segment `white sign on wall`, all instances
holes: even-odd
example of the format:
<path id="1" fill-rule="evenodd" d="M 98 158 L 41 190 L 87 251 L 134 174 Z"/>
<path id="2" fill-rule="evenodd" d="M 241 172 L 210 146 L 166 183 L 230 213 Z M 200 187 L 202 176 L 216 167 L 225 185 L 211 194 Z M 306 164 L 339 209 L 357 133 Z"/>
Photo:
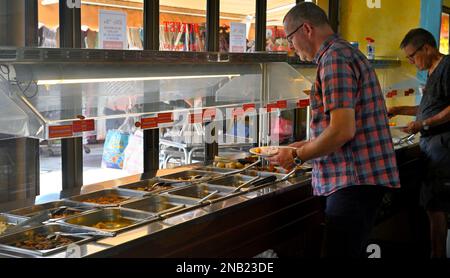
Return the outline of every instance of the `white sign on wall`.
<path id="1" fill-rule="evenodd" d="M 128 49 L 127 32 L 127 14 L 119 11 L 99 10 L 99 47 L 102 49 Z"/>
<path id="2" fill-rule="evenodd" d="M 246 52 L 246 25 L 245 23 L 241 23 L 231 22 L 230 27 L 230 39 L 229 52 Z"/>

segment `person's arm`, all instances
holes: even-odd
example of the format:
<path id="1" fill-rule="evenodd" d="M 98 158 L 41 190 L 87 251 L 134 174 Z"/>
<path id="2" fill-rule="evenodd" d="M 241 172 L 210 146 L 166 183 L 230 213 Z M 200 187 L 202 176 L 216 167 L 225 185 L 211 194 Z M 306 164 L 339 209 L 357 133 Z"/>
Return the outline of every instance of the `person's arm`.
<path id="1" fill-rule="evenodd" d="M 315 139 L 311 141 L 306 141 L 296 142 L 290 145 L 297 148 L 297 155 L 303 162 L 315 158 L 333 153 L 354 137 L 356 130 L 355 113 L 353 108 L 338 108 L 330 111 L 330 125 Z M 280 149 L 277 155 L 268 159 L 271 163 L 279 165 L 286 169 L 290 169 L 292 167 L 293 161 L 292 151 L 288 149 Z"/>
<path id="2" fill-rule="evenodd" d="M 300 148 L 297 153 L 300 158 L 304 161 L 310 160 L 319 157 L 335 152 L 354 137 L 356 132 L 355 113 L 354 109 L 346 108 L 332 110 L 330 113 L 330 124 L 318 138 L 304 144 Z"/>
<path id="3" fill-rule="evenodd" d="M 446 123 L 450 121 L 450 106 L 447 107 L 439 113 L 434 116 L 424 120 L 422 123 L 431 127 L 439 125 Z"/>
<path id="4" fill-rule="evenodd" d="M 418 106 L 395 106 L 388 109 L 388 114 L 390 117 L 400 115 L 410 116 L 414 116 L 417 114 Z"/>
<path id="5" fill-rule="evenodd" d="M 295 142 L 289 145 L 290 147 L 299 148 L 303 146 L 305 144 L 309 142 L 307 141 L 297 141 L 299 142 Z"/>

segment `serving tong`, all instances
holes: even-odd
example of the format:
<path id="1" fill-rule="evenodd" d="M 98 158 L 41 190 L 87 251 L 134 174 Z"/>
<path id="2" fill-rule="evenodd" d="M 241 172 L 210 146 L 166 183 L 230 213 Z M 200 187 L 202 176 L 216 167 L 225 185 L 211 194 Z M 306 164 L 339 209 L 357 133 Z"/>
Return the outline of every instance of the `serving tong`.
<path id="1" fill-rule="evenodd" d="M 401 138 L 400 138 L 398 142 L 394 143 L 394 145 L 401 145 L 405 143 L 412 143 L 412 139 L 413 141 L 415 137 L 415 134 L 409 134 L 405 136 Z"/>
<path id="2" fill-rule="evenodd" d="M 56 231 L 46 236 L 46 239 L 54 240 L 58 240 L 60 236 L 84 236 L 103 237 L 113 237 L 117 234 L 115 232 L 99 231 L 79 232 L 69 233 L 71 232 L 64 232 Z"/>
<path id="3" fill-rule="evenodd" d="M 52 215 L 49 209 L 46 209 L 42 211 L 33 216 L 26 220 L 14 226 L 10 226 L 4 231 L 4 235 L 8 234 L 12 234 L 23 230 L 24 227 L 40 224 L 45 221 L 49 220 L 52 216 Z"/>
<path id="4" fill-rule="evenodd" d="M 214 190 L 216 191 L 213 191 L 209 194 L 203 198 L 197 201 L 200 204 L 211 198 L 213 196 L 217 194 L 218 192 L 219 194 L 219 190 Z"/>
<path id="5" fill-rule="evenodd" d="M 193 176 L 191 180 L 187 181 L 173 181 L 161 180 L 150 187 L 150 188 L 154 188 L 158 185 L 163 185 L 169 186 L 169 185 L 182 183 L 191 185 L 199 183 L 209 182 L 221 179 L 230 176 L 241 173 L 261 163 L 261 160 L 257 160 L 256 162 L 252 163 L 245 167 L 241 169 L 239 169 L 221 174 L 217 176 L 210 176 L 212 177 L 202 179 L 202 175 Z M 151 193 L 144 195 L 145 196 L 149 195 Z"/>

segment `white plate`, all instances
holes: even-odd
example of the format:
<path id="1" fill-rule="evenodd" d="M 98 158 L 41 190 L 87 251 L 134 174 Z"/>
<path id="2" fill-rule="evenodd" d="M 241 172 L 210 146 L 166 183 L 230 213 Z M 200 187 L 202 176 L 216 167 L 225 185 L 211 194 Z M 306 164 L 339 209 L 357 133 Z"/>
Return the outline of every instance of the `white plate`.
<path id="1" fill-rule="evenodd" d="M 276 155 L 279 151 L 279 149 L 295 149 L 295 147 L 285 146 L 265 146 L 263 147 L 258 147 L 252 148 L 248 151 L 251 153 L 262 157 L 271 157 Z"/>

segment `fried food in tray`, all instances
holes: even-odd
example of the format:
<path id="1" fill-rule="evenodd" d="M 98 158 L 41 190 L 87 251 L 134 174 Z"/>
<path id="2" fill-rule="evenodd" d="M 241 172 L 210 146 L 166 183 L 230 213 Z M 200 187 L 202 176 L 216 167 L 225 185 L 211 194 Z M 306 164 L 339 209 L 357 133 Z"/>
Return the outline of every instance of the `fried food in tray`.
<path id="1" fill-rule="evenodd" d="M 112 195 L 108 196 L 104 196 L 93 198 L 84 199 L 83 202 L 85 202 L 99 204 L 105 205 L 106 204 L 118 204 L 128 199 L 128 198 L 123 197 L 115 195 Z"/>
<path id="2" fill-rule="evenodd" d="M 7 223 L 7 222 L 0 219 L 0 235 L 2 235 L 10 225 L 11 227 L 12 225 Z"/>
<path id="3" fill-rule="evenodd" d="M 103 230 L 115 230 L 124 228 L 129 226 L 133 224 L 135 224 L 136 221 L 124 218 L 120 218 L 113 221 L 100 221 L 93 225 L 91 226 L 94 228 L 100 229 Z"/>
<path id="4" fill-rule="evenodd" d="M 213 162 L 213 166 L 218 168 L 233 169 L 241 169 L 250 165 L 258 160 L 258 156 L 250 156 L 243 159 L 240 159 L 236 161 L 223 161 L 225 160 L 218 161 Z M 249 169 L 252 170 L 276 173 L 284 173 L 285 171 L 272 165 L 268 165 L 270 166 L 255 166 Z"/>
<path id="5" fill-rule="evenodd" d="M 0 236 L 7 232 L 7 229 L 14 226 L 27 220 L 28 218 L 20 216 L 7 214 L 1 213 L 0 216 Z"/>
<path id="6" fill-rule="evenodd" d="M 283 173 L 285 172 L 281 170 L 273 165 L 268 165 L 270 166 L 256 166 L 251 168 L 251 170 L 261 171 L 266 172 L 279 173 Z"/>
<path id="7" fill-rule="evenodd" d="M 175 180 L 180 181 L 191 181 L 198 180 L 204 177 L 200 175 L 194 175 L 196 176 L 191 176 L 179 177 L 175 178 Z"/>
<path id="8" fill-rule="evenodd" d="M 61 236 L 57 238 L 48 239 L 46 234 L 33 234 L 29 238 L 22 240 L 14 242 L 9 245 L 19 248 L 31 250 L 49 250 L 68 245 L 77 241 L 79 239 L 65 236 Z"/>
<path id="9" fill-rule="evenodd" d="M 73 216 L 74 215 L 83 212 L 80 210 L 74 210 L 66 209 L 66 210 L 60 213 L 52 214 L 51 218 L 54 219 L 64 218 L 69 216 Z"/>
<path id="10" fill-rule="evenodd" d="M 171 189 L 174 188 L 174 187 L 170 185 L 163 184 L 161 185 L 144 186 L 133 188 L 136 190 L 150 192 L 159 192 L 165 190 Z"/>

